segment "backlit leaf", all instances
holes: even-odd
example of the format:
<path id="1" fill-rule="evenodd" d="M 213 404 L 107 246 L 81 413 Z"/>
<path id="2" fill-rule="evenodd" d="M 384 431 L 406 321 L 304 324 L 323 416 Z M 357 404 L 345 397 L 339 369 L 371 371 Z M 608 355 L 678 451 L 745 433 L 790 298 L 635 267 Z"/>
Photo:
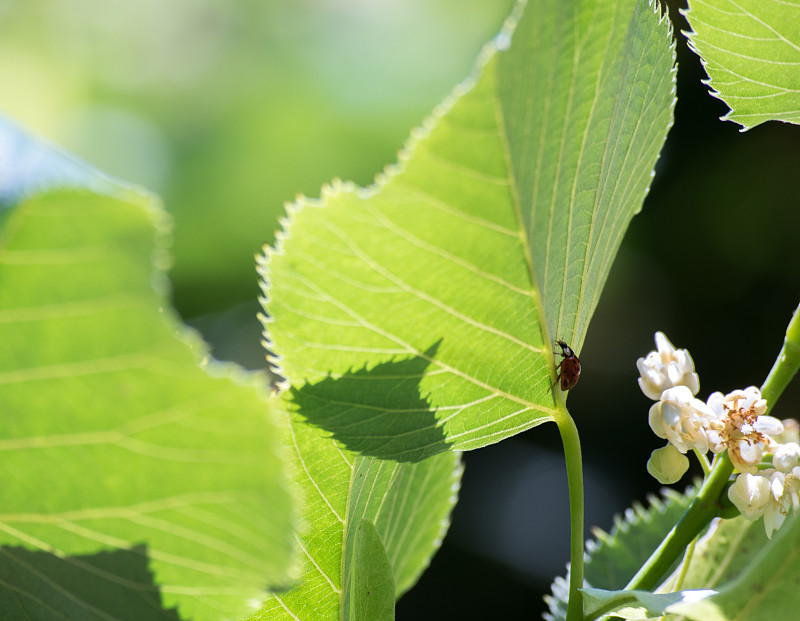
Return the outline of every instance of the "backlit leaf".
<path id="1" fill-rule="evenodd" d="M 564 2 L 549 0 L 523 9 L 512 38 L 508 28 L 484 52 L 472 80 L 458 89 L 410 140 L 398 163 L 366 191 L 340 181 L 324 189 L 320 200 L 301 199 L 292 206 L 277 246 L 260 261 L 271 322 L 267 339 L 291 385 L 290 398 L 306 419 L 330 432 L 348 449 L 383 458 L 416 461 L 445 450 L 482 447 L 552 419 L 558 406 L 550 390 L 555 378 L 552 339 L 563 338 L 578 352 L 627 224 L 641 206 L 672 116 L 674 76 L 669 26 L 645 0 Z"/>

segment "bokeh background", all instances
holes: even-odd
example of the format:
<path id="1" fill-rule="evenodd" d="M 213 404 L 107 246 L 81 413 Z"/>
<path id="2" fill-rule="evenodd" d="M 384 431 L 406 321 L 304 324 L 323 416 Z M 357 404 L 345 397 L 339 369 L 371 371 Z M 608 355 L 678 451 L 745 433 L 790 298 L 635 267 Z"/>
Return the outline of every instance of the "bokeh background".
<path id="1" fill-rule="evenodd" d="M 217 356 L 255 369 L 266 365 L 260 347 L 254 254 L 272 239 L 285 203 L 299 193 L 317 196 L 321 184 L 336 176 L 366 185 L 395 155 L 410 131 L 469 72 L 480 47 L 498 31 L 512 0 L 137 0 L 0 0 L 0 110 L 28 129 L 77 154 L 108 173 L 138 183 L 161 195 L 174 220 L 173 300 L 184 319 L 202 332 Z M 653 332 L 663 329 L 678 347 L 689 347 L 701 377 L 701 396 L 763 382 L 782 341 L 784 328 L 800 298 L 800 127 L 770 122 L 745 133 L 719 119 L 727 108 L 708 94 L 701 65 L 678 34 L 679 73 L 676 120 L 663 151 L 652 190 L 626 236 L 580 354 L 584 371 L 568 402 L 584 439 L 588 525 L 610 530 L 614 515 L 659 489 L 644 469 L 650 450 L 661 445 L 647 427 L 648 400 L 637 390 L 635 360 L 653 348 Z M 563 574 L 568 555 L 566 481 L 556 427 L 545 425 L 497 445 L 467 454 L 463 488 L 450 533 L 420 583 L 398 603 L 397 619 L 532 619 L 544 610 L 542 598 L 555 574 Z M 774 412 L 780 417 L 799 416 L 800 390 L 791 386 Z M 669 8 L 677 31 L 687 29 L 675 1 Z"/>

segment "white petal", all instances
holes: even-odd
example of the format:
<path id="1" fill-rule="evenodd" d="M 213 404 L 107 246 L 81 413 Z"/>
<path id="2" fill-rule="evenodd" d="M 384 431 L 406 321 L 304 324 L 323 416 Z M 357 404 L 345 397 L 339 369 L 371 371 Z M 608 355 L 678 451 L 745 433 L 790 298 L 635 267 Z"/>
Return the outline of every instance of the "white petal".
<path id="1" fill-rule="evenodd" d="M 699 382 L 699 377 L 697 373 L 689 373 L 684 379 L 684 383 L 690 390 L 693 395 L 696 395 L 699 391 L 700 387 Z"/>
<path id="2" fill-rule="evenodd" d="M 780 527 L 786 517 L 780 512 L 780 507 L 775 503 L 770 503 L 764 513 L 764 521 L 765 531 L 768 539 L 771 539 L 772 533 Z"/>
<path id="3" fill-rule="evenodd" d="M 660 438 L 667 438 L 665 426 L 660 411 L 662 403 L 660 401 L 651 406 L 649 413 L 649 424 L 653 432 Z"/>
<path id="4" fill-rule="evenodd" d="M 645 381 L 641 376 L 638 380 L 639 385 L 644 395 L 654 401 L 658 401 L 660 399 L 662 391 L 659 386 Z"/>
<path id="5" fill-rule="evenodd" d="M 660 415 L 662 418 L 665 426 L 670 427 L 676 427 L 680 422 L 682 410 L 679 404 L 671 401 L 661 401 Z"/>
<path id="6" fill-rule="evenodd" d="M 783 432 L 783 424 L 779 419 L 769 416 L 764 415 L 757 418 L 754 426 L 757 431 L 770 435 L 777 435 Z"/>
<path id="7" fill-rule="evenodd" d="M 739 441 L 739 448 L 741 459 L 748 464 L 754 465 L 760 463 L 762 456 L 762 452 L 760 447 L 756 444 L 750 444 L 745 441 Z"/>
<path id="8" fill-rule="evenodd" d="M 675 354 L 675 360 L 684 373 L 693 373 L 695 369 L 694 368 L 693 360 L 685 349 L 677 350 Z"/>
<path id="9" fill-rule="evenodd" d="M 708 397 L 707 402 L 708 407 L 719 417 L 722 417 L 724 414 L 724 410 L 723 405 L 724 395 L 720 392 L 714 392 Z"/>
<path id="10" fill-rule="evenodd" d="M 667 338 L 664 333 L 659 331 L 655 333 L 655 341 L 658 352 L 662 355 L 666 354 L 670 356 L 676 351 L 674 347 Z"/>
<path id="11" fill-rule="evenodd" d="M 770 478 L 770 490 L 773 497 L 776 501 L 779 501 L 783 494 L 784 486 L 785 481 L 784 474 L 780 472 L 774 472 Z"/>
<path id="12" fill-rule="evenodd" d="M 667 376 L 671 385 L 676 386 L 682 383 L 684 373 L 675 362 L 670 362 L 667 368 Z"/>

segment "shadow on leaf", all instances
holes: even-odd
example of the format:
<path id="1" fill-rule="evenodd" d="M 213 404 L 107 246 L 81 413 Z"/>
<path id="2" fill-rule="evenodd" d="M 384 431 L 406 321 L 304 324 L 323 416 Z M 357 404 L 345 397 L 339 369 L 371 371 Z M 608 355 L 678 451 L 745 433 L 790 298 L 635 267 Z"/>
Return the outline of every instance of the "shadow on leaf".
<path id="1" fill-rule="evenodd" d="M 162 608 L 160 593 L 148 568 L 148 556 L 144 546 L 138 546 L 130 550 L 117 550 L 90 555 L 62 558 L 51 553 L 7 546 L 0 549 L 0 619 L 25 619 L 29 621 L 49 621 L 79 618 L 83 621 L 181 621 L 176 612 Z"/>
<path id="2" fill-rule="evenodd" d="M 298 412 L 311 424 L 327 431 L 349 450 L 369 456 L 405 462 L 416 462 L 447 450 L 449 444 L 436 416 L 436 410 L 421 393 L 420 383 L 439 346 L 438 341 L 421 356 L 380 363 L 371 368 L 348 372 L 338 378 L 328 377 L 314 384 L 307 383 L 299 388 L 291 388 L 291 395 Z"/>

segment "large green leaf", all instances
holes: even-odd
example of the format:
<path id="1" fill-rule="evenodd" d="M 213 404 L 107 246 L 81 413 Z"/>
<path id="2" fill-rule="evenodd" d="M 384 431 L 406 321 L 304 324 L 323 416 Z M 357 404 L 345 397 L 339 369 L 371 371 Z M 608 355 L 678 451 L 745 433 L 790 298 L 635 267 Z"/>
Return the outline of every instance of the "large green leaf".
<path id="1" fill-rule="evenodd" d="M 296 482 L 305 496 L 304 517 L 307 526 L 296 541 L 303 556 L 299 585 L 285 593 L 275 593 L 254 620 L 276 620 L 331 621 L 351 618 L 353 605 L 360 609 L 364 602 L 362 587 L 367 575 L 381 584 L 378 594 L 384 600 L 387 578 L 379 558 L 358 554 L 357 530 L 364 519 L 373 524 L 383 545 L 390 564 L 395 596 L 399 597 L 415 583 L 444 536 L 455 501 L 462 470 L 458 452 L 447 452 L 417 463 L 403 463 L 359 456 L 341 449 L 318 429 L 311 427 L 295 416 L 288 422 L 292 436 L 289 451 L 293 458 Z M 386 606 L 380 605 L 374 612 L 386 614 Z"/>
<path id="2" fill-rule="evenodd" d="M 719 593 L 701 601 L 681 603 L 671 606 L 669 610 L 697 621 L 755 621 L 777 619 L 795 619 L 800 608 L 800 591 L 796 588 L 800 579 L 800 519 L 793 514 L 769 540 L 765 537 L 763 521 L 748 522 L 742 517 L 721 522 L 712 529 L 711 535 L 698 544 L 684 584 L 685 588 L 715 588 Z"/>
<path id="3" fill-rule="evenodd" d="M 280 400 L 267 402 L 264 379 L 208 360 L 203 344 L 180 325 L 164 299 L 164 248 L 155 244 L 168 234 L 167 219 L 153 198 L 123 190 L 106 179 L 107 196 L 79 190 L 44 193 L 25 199 L 31 188 L 61 183 L 91 186 L 88 168 L 67 180 L 57 171 L 48 179 L 47 170 L 57 157 L 18 174 L 4 167 L 4 195 L 22 197 L 22 202 L 8 209 L 0 240 L 0 410 L 3 420 L 0 444 L 2 471 L 0 541 L 2 545 L 0 618 L 175 619 L 173 608 L 185 619 L 220 619 L 244 615 L 268 585 L 287 584 L 293 546 L 291 500 L 279 453 L 280 437 L 269 410 L 280 408 Z"/>
<path id="4" fill-rule="evenodd" d="M 690 0 L 686 17 L 694 31 L 688 34 L 691 47 L 700 55 L 710 79 L 713 94 L 725 102 L 730 108 L 724 119 L 733 121 L 748 129 L 769 120 L 778 120 L 800 124 L 800 4 L 783 0 Z"/>
<path id="5" fill-rule="evenodd" d="M 323 190 L 322 200 L 299 199 L 292 207 L 275 251 L 269 251 L 260 263 L 272 323 L 268 337 L 291 384 L 294 404 L 309 421 L 328 430 L 349 449 L 379 457 L 415 461 L 450 448 L 472 450 L 552 419 L 556 405 L 550 390 L 554 377 L 552 338 L 563 338 L 578 351 L 629 219 L 640 209 L 671 119 L 674 96 L 673 54 L 668 24 L 646 0 L 564 2 L 548 0 L 522 13 L 507 52 L 511 31 L 504 31 L 482 56 L 473 82 L 460 88 L 411 139 L 397 166 L 378 178 L 375 186 L 364 191 L 340 181 Z"/>

